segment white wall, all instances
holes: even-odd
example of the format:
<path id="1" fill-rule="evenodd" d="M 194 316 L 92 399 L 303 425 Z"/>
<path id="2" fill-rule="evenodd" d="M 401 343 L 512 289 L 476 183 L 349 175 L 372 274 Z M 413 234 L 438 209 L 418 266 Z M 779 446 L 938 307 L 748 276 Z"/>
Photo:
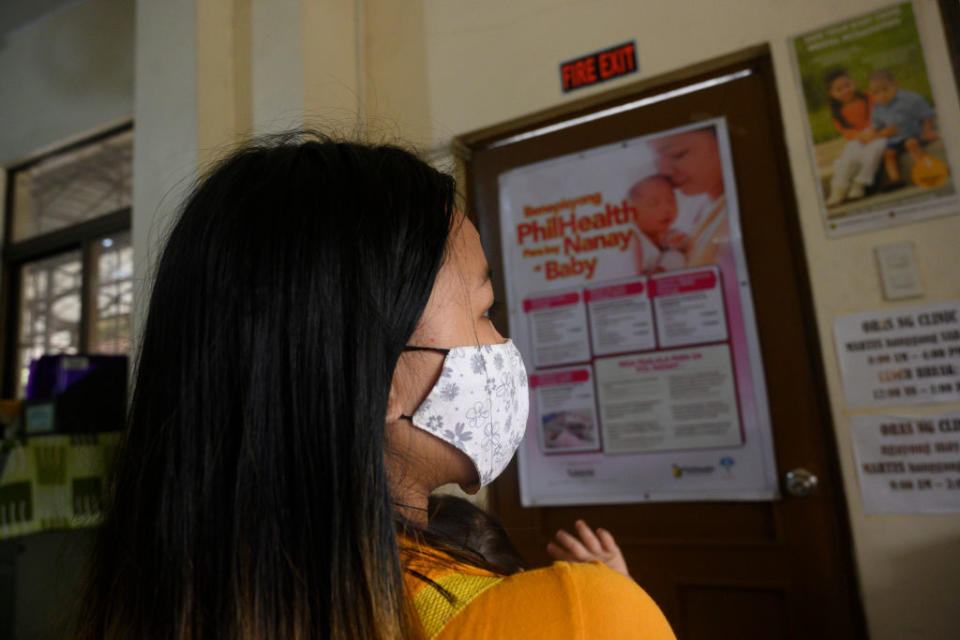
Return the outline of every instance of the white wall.
<path id="1" fill-rule="evenodd" d="M 0 165 L 5 165 L 29 155 L 39 149 L 131 115 L 133 108 L 134 0 L 88 0 L 67 5 L 62 9 L 4 35 L 0 47 Z"/>
<path id="2" fill-rule="evenodd" d="M 785 125 L 785 133 L 805 243 L 841 463 L 855 541 L 855 553 L 871 635 L 875 640 L 960 638 L 960 621 L 955 604 L 960 585 L 960 515 L 928 516 L 866 516 L 862 510 L 838 368 L 832 341 L 832 318 L 838 314 L 885 307 L 871 250 L 878 245 L 907 238 L 915 242 L 926 295 L 920 302 L 960 297 L 960 220 L 955 216 L 836 239 L 828 239 L 821 221 L 813 172 L 805 144 L 802 103 L 788 53 L 788 37 L 826 24 L 891 4 L 890 0 L 739 0 L 730 3 L 711 0 L 666 0 L 586 2 L 551 0 L 416 1 L 370 0 L 367 4 L 367 109 L 375 122 L 393 122 L 427 148 L 445 144 L 449 138 L 619 86 L 611 83 L 563 97 L 557 75 L 558 62 L 628 40 L 637 40 L 640 78 L 664 73 L 764 42 L 770 42 Z M 960 111 L 935 0 L 918 0 L 915 6 L 945 140 L 960 140 Z M 924 411 L 956 410 L 958 405 L 940 405 Z"/>

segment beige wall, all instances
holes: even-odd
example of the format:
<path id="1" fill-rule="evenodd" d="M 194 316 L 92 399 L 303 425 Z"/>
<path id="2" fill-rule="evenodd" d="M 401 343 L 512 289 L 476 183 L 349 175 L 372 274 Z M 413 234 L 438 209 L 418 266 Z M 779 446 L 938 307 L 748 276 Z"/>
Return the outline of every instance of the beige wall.
<path id="1" fill-rule="evenodd" d="M 452 137 L 558 105 L 567 100 L 558 89 L 557 62 L 627 40 L 637 40 L 640 78 L 653 76 L 760 43 L 770 42 L 785 125 L 785 132 L 806 247 L 839 450 L 855 542 L 855 552 L 871 635 L 875 640 L 960 638 L 960 622 L 955 603 L 960 587 L 960 516 L 866 516 L 861 506 L 849 430 L 832 338 L 831 320 L 838 314 L 885 307 L 872 252 L 874 246 L 905 238 L 915 242 L 926 295 L 919 303 L 960 296 L 960 221 L 954 216 L 836 239 L 827 239 L 819 214 L 813 173 L 805 145 L 801 101 L 790 61 L 787 37 L 831 22 L 891 4 L 888 0 L 736 0 L 570 2 L 558 0 L 488 0 L 475 2 L 368 0 L 366 24 L 366 109 L 375 126 L 398 129 L 425 147 L 445 146 Z M 960 140 L 960 113 L 935 0 L 920 0 L 915 4 L 945 139 Z M 917 412 L 956 410 L 959 405 L 925 406 Z M 952 157 L 953 167 L 960 167 L 960 158 Z M 577 100 L 592 90 L 574 93 Z M 612 83 L 591 91 L 604 92 Z"/>

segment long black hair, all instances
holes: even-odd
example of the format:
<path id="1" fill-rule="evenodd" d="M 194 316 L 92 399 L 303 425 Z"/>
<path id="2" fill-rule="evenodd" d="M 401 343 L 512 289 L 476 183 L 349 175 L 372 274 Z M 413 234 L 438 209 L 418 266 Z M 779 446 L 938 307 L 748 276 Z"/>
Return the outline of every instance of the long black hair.
<path id="1" fill-rule="evenodd" d="M 843 105 L 840 101 L 835 99 L 830 93 L 831 86 L 836 79 L 843 77 L 850 77 L 846 69 L 840 68 L 835 68 L 826 72 L 824 79 L 824 84 L 828 95 L 830 110 L 832 118 L 838 122 L 845 128 L 851 128 L 850 124 L 843 115 L 842 110 Z M 868 102 L 867 95 L 857 89 L 855 93 L 856 98 Z"/>
<path id="2" fill-rule="evenodd" d="M 293 638 L 396 638 L 416 636 L 418 625 L 405 605 L 393 506 L 384 465 L 384 422 L 394 367 L 427 302 L 448 242 L 455 196 L 455 182 L 400 148 L 336 141 L 301 132 L 259 141 L 230 156 L 206 176 L 188 199 L 160 258 L 143 335 L 128 428 L 118 465 L 111 504 L 97 538 L 76 635 L 83 640 L 124 638 L 178 640 Z"/>

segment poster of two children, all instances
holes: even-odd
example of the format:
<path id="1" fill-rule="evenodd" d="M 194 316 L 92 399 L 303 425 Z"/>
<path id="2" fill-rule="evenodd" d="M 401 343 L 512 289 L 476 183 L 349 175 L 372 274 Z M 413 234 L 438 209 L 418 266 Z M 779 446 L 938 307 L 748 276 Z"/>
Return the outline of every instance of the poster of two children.
<path id="1" fill-rule="evenodd" d="M 828 233 L 837 235 L 949 213 L 958 201 L 949 154 L 957 152 L 940 133 L 937 108 L 911 3 L 902 3 L 798 36 L 792 40 L 796 64 L 806 107 L 810 145 Z"/>

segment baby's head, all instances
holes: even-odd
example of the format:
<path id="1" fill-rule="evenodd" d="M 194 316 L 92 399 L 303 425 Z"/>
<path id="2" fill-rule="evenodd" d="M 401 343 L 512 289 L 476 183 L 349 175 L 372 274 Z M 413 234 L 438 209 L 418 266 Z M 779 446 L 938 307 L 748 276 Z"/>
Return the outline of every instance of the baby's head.
<path id="1" fill-rule="evenodd" d="M 892 101 L 898 90 L 898 85 L 892 73 L 888 70 L 879 70 L 870 75 L 868 89 L 875 102 L 881 104 L 885 105 Z"/>
<path id="2" fill-rule="evenodd" d="M 525 564 L 500 522 L 490 514 L 465 499 L 447 495 L 430 495 L 428 505 L 429 518 L 427 530 L 447 542 L 480 555 L 489 563 L 505 574 L 512 574 L 524 570 Z"/>
<path id="3" fill-rule="evenodd" d="M 643 179 L 632 186 L 629 192 L 628 197 L 637 210 L 636 223 L 640 230 L 646 234 L 662 233 L 668 230 L 675 221 L 677 216 L 677 201 L 671 183 L 666 177 L 659 175 L 654 175 Z"/>

